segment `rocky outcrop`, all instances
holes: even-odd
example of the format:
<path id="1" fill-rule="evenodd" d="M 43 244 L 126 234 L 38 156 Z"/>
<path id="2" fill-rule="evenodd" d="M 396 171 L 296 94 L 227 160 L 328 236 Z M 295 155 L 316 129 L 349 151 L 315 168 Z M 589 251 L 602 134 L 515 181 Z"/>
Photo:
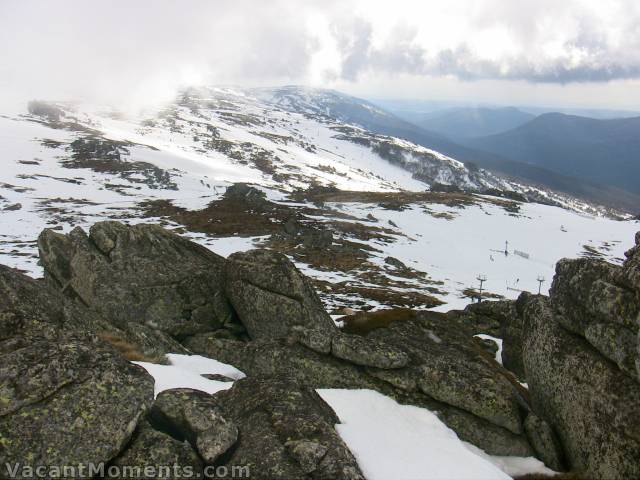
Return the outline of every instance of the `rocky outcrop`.
<path id="1" fill-rule="evenodd" d="M 524 294 L 517 302 L 523 325 L 522 358 L 535 412 L 552 427 L 560 441 L 568 466 L 573 470 L 581 471 L 589 478 L 634 478 L 640 476 L 640 386 L 637 366 L 640 293 L 636 283 L 640 262 L 640 251 L 637 245 L 627 253 L 627 259 L 621 267 L 592 259 L 562 260 L 558 263 L 549 298 Z"/>
<path id="2" fill-rule="evenodd" d="M 462 325 L 448 320 L 443 314 L 421 313 L 408 320 L 375 330 L 364 336 L 349 335 L 336 332 L 331 336 L 331 343 L 322 340 L 317 331 L 307 331 L 297 326 L 288 338 L 255 340 L 247 343 L 217 338 L 212 334 L 197 335 L 187 340 L 184 344 L 192 351 L 234 365 L 252 377 L 290 378 L 297 383 L 315 388 L 364 388 L 373 389 L 407 403 L 422 406 L 441 413 L 441 418 L 463 438 L 494 454 L 527 456 L 534 454 L 524 434 L 521 410 L 527 410 L 526 399 L 518 388 L 508 380 L 507 374 L 474 340 L 471 332 Z"/>
<path id="3" fill-rule="evenodd" d="M 119 330 L 96 314 L 87 310 L 74 302 L 64 298 L 59 292 L 40 281 L 35 280 L 13 269 L 0 265 L 0 341 L 9 339 L 17 335 L 25 337 L 36 336 L 46 338 L 56 338 L 61 331 L 79 331 L 87 333 L 107 332 L 118 332 Z"/>
<path id="4" fill-rule="evenodd" d="M 325 310 L 319 298 L 308 279 L 300 273 L 293 263 L 284 254 L 266 250 L 253 250 L 246 252 L 240 252 L 229 256 L 225 269 L 226 277 L 225 287 L 227 295 L 237 314 L 252 339 L 275 338 L 287 336 L 293 326 L 299 325 L 323 331 L 330 335 L 335 331 L 335 325 Z"/>
<path id="5" fill-rule="evenodd" d="M 537 456 L 556 471 L 568 467 L 596 478 L 632 478 L 640 476 L 638 345 L 640 291 L 637 287 L 640 245 L 631 250 L 622 268 L 593 260 L 560 261 L 549 298 L 524 293 L 517 302 L 485 302 L 448 314 L 402 310 L 381 315 L 361 313 L 347 334 L 336 328 L 309 282 L 284 255 L 260 249 L 233 255 L 227 260 L 158 227 L 107 222 L 95 225 L 88 236 L 79 228 L 65 236 L 46 230 L 38 240 L 47 277 L 39 282 L 0 266 L 0 463 L 35 461 L 46 464 L 105 463 L 112 465 L 178 464 L 200 472 L 205 465 L 249 466 L 253 478 L 363 478 L 356 461 L 332 428 L 339 419 L 314 391 L 318 388 L 370 388 L 404 403 L 429 408 L 464 439 L 493 455 Z M 127 362 L 104 338 L 129 340 L 146 352 L 178 351 L 198 353 L 234 365 L 249 376 L 216 395 L 184 389 L 161 392 L 152 407 L 153 381 L 143 370 Z M 473 337 L 481 333 L 503 339 L 502 359 L 507 370 L 495 360 L 495 346 Z M 260 192 L 249 187 L 227 193 L 262 202 Z M 529 383 L 524 389 L 512 372 Z"/>
<path id="6" fill-rule="evenodd" d="M 306 226 L 299 222 L 295 217 L 290 217 L 284 224 L 284 232 L 288 240 L 289 240 L 297 244 L 301 244 L 310 249 L 323 249 L 330 248 L 332 245 L 334 240 L 332 231 L 327 229 L 322 229 L 310 226 Z"/>
<path id="7" fill-rule="evenodd" d="M 516 434 L 522 434 L 521 404 L 526 406 L 526 400 L 518 389 L 508 379 L 501 366 L 494 361 L 473 341 L 472 334 L 460 324 L 445 323 L 442 316 L 431 313 L 423 313 L 414 320 L 394 323 L 387 328 L 373 331 L 367 337 L 393 346 L 405 352 L 411 359 L 411 365 L 403 370 L 391 370 L 377 373 L 386 381 L 399 388 L 411 391 L 420 391 L 440 401 L 464 410 Z"/>
<path id="8" fill-rule="evenodd" d="M 450 312 L 448 316 L 467 324 L 474 332 L 490 334 L 503 339 L 502 359 L 505 366 L 528 384 L 531 400 L 531 407 L 524 424 L 526 435 L 539 458 L 556 470 L 566 468 L 583 473 L 588 478 L 633 478 L 640 475 L 640 416 L 640 332 L 640 233 L 637 233 L 635 247 L 628 251 L 622 267 L 595 259 L 565 259 L 558 262 L 549 298 L 523 293 L 516 302 L 485 302 L 468 307 L 462 312 Z"/>
<path id="9" fill-rule="evenodd" d="M 239 427 L 241 433 L 238 443 L 224 463 L 229 467 L 247 467 L 251 473 L 251 478 L 275 480 L 304 479 L 308 478 L 325 479 L 365 480 L 355 459 L 333 426 L 340 421 L 333 411 L 312 388 L 303 386 L 284 377 L 264 378 L 247 378 L 236 382 L 232 388 L 216 395 L 215 400 L 221 411 Z"/>
<path id="10" fill-rule="evenodd" d="M 38 245 L 47 280 L 70 296 L 77 298 L 85 305 L 123 330 L 131 329 L 130 324 L 141 324 L 179 339 L 198 333 L 215 330 L 232 321 L 233 314 L 223 292 L 222 275 L 224 259 L 206 249 L 154 225 L 141 225 L 129 226 L 116 222 L 103 222 L 93 225 L 88 235 L 78 227 L 66 236 L 47 229 L 39 236 Z"/>
<path id="11" fill-rule="evenodd" d="M 226 188 L 224 196 L 225 199 L 237 202 L 245 202 L 257 205 L 263 204 L 267 202 L 266 195 L 263 191 L 244 183 L 235 183 Z"/>
<path id="12" fill-rule="evenodd" d="M 550 291 L 554 309 L 558 314 L 557 318 L 564 328 L 583 337 L 602 354 L 617 364 L 620 369 L 640 381 L 640 376 L 635 368 L 638 357 L 637 342 L 640 324 L 640 289 L 633 289 L 634 277 L 638 270 L 634 264 L 640 256 L 637 252 L 630 256 L 623 268 L 601 261 L 589 259 L 569 260 L 561 260 L 556 267 L 556 275 Z"/>
<path id="13" fill-rule="evenodd" d="M 525 337 L 523 352 L 524 363 L 535 412 L 555 428 L 562 444 L 569 467 L 574 470 L 585 472 L 588 478 L 626 479 L 640 476 L 640 394 L 640 384 L 591 346 L 584 337 L 576 335 L 564 328 L 549 300 L 537 296 L 529 302 L 524 311 Z"/>
<path id="14" fill-rule="evenodd" d="M 639 292 L 640 290 L 640 232 L 637 232 L 635 238 L 635 246 L 624 254 L 627 258 L 618 277 L 620 282 L 627 287 Z"/>

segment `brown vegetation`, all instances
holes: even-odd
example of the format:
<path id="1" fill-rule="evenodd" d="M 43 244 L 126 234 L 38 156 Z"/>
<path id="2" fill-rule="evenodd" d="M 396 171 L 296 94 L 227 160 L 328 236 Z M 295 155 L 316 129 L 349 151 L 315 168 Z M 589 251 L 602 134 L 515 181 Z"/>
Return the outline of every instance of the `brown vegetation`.
<path id="1" fill-rule="evenodd" d="M 514 480 L 551 480 L 549 479 L 558 480 L 591 480 L 578 473 L 570 472 L 565 473 L 561 473 L 554 475 L 547 475 L 538 473 L 528 474 L 516 477 L 514 477 Z"/>
<path id="2" fill-rule="evenodd" d="M 347 333 L 363 335 L 380 328 L 385 328 L 396 322 L 409 320 L 415 318 L 417 312 L 406 308 L 400 308 L 396 309 L 380 310 L 372 312 L 360 312 L 347 316 L 341 318 L 340 320 L 344 322 L 343 331 Z"/>
<path id="3" fill-rule="evenodd" d="M 160 359 L 154 358 L 150 358 L 140 351 L 139 347 L 131 343 L 112 333 L 107 332 L 98 333 L 98 337 L 112 346 L 122 355 L 122 357 L 129 361 L 138 361 L 154 363 L 158 363 Z"/>

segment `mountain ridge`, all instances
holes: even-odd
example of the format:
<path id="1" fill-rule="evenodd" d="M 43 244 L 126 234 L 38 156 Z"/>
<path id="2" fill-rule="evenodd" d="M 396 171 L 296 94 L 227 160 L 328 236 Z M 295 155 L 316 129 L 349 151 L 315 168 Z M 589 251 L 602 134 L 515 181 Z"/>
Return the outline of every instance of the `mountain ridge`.
<path id="1" fill-rule="evenodd" d="M 423 128 L 440 134 L 456 142 L 463 142 L 468 139 L 500 133 L 521 125 L 533 119 L 536 115 L 530 114 L 515 107 L 501 107 L 497 108 L 483 107 L 464 108 L 459 107 L 423 114 L 404 112 L 393 112 L 397 115 Z"/>
<path id="2" fill-rule="evenodd" d="M 603 183 L 626 190 L 635 194 L 640 193 L 640 185 L 637 181 L 640 176 L 640 163 L 637 156 L 640 151 L 640 117 L 602 120 L 558 113 L 544 114 L 521 126 L 503 133 L 469 140 L 467 145 L 511 159 L 553 170 L 561 174 L 576 177 L 586 181 Z"/>

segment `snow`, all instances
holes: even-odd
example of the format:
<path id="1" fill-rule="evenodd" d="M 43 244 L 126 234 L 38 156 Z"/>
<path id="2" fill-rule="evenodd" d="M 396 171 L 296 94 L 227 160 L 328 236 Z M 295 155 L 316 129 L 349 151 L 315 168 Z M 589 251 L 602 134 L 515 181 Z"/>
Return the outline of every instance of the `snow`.
<path id="1" fill-rule="evenodd" d="M 514 478 L 534 473 L 552 476 L 558 473 L 546 467 L 540 460 L 533 457 L 494 456 L 488 455 L 483 451 L 477 447 L 467 442 L 462 442 L 467 449 L 497 466 L 501 470 Z"/>
<path id="2" fill-rule="evenodd" d="M 239 236 L 227 237 L 219 237 L 215 238 L 200 234 L 190 232 L 184 235 L 184 236 L 195 242 L 200 244 L 206 247 L 215 253 L 226 258 L 230 255 L 237 252 L 243 252 L 260 247 L 260 243 L 268 239 L 268 236 L 257 236 L 243 237 Z"/>
<path id="3" fill-rule="evenodd" d="M 56 228 L 65 233 L 76 227 L 86 228 L 101 220 L 114 219 L 129 223 L 154 222 L 160 219 L 144 218 L 139 203 L 151 200 L 167 200 L 188 210 L 200 209 L 222 196 L 230 183 L 242 181 L 257 185 L 274 201 L 283 201 L 287 192 L 318 182 L 348 190 L 379 191 L 423 191 L 427 185 L 414 179 L 410 172 L 388 162 L 366 147 L 337 137 L 336 122 L 278 108 L 255 97 L 257 93 L 216 88 L 203 90 L 205 100 L 197 110 L 174 104 L 168 118 L 175 123 L 165 124 L 160 116 L 153 127 L 143 121 L 153 117 L 112 116 L 107 108 L 78 104 L 71 114 L 78 123 L 103 133 L 105 138 L 134 142 L 124 160 L 150 163 L 169 172 L 178 190 L 136 183 L 117 175 L 83 168 L 67 169 L 60 162 L 72 155 L 67 146 L 83 133 L 51 128 L 27 116 L 0 116 L 0 156 L 4 161 L 0 179 L 0 248 L 0 263 L 19 268 L 36 277 L 43 274 L 37 260 L 37 237 L 43 228 Z M 368 242 L 378 250 L 371 261 L 381 267 L 386 256 L 394 256 L 412 268 L 426 273 L 443 293 L 437 296 L 446 303 L 437 310 L 461 309 L 471 301 L 461 291 L 477 287 L 477 275 L 487 275 L 486 291 L 514 299 L 523 290 L 537 292 L 539 275 L 545 278 L 541 293 L 547 293 L 558 259 L 581 255 L 585 245 L 602 250 L 605 259 L 616 262 L 631 245 L 639 222 L 618 222 L 598 216 L 588 217 L 569 210 L 537 204 L 522 204 L 518 215 L 490 203 L 491 197 L 477 197 L 480 205 L 461 207 L 434 204 L 416 205 L 400 213 L 369 204 L 336 204 L 335 209 L 362 219 L 370 212 L 380 220 L 379 226 L 389 228 L 388 220 L 396 223 L 394 242 Z M 284 180 L 277 182 L 250 163 L 244 164 L 201 144 L 208 127 L 214 127 L 223 140 L 237 146 L 247 144 L 275 155 L 274 167 Z M 215 238 L 187 232 L 187 236 L 224 256 L 259 246 L 265 238 Z M 409 152 L 433 155 L 442 165 L 442 175 L 465 168 L 455 160 L 405 140 L 383 137 Z M 306 275 L 333 283 L 358 280 L 351 273 L 322 271 L 298 263 Z M 301 91 L 303 102 L 331 101 L 332 93 L 311 90 Z M 235 112 L 258 120 L 258 125 L 235 124 L 223 115 Z M 207 108 L 209 98 L 214 103 L 222 98 L 231 108 Z M 61 142 L 61 148 L 49 148 L 42 144 L 43 138 Z M 581 202 L 565 200 L 574 208 L 588 210 Z M 530 254 L 528 259 L 513 255 L 514 248 Z M 403 281 L 417 290 L 426 286 L 410 280 Z M 509 256 L 494 250 L 504 250 L 504 241 L 509 241 Z M 269 137 L 275 134 L 289 139 L 284 143 Z M 558 200 L 557 195 L 540 190 L 540 194 Z M 370 135 L 365 130 L 356 129 L 357 134 Z M 516 190 L 530 188 L 513 183 Z M 124 189 L 113 189 L 113 184 L 124 185 Z M 451 219 L 434 217 L 446 213 Z M 6 209 L 20 203 L 21 209 Z M 313 145 L 309 152 L 303 145 Z"/>
<path id="4" fill-rule="evenodd" d="M 202 374 L 218 374 L 236 380 L 246 377 L 244 373 L 232 366 L 212 359 L 197 355 L 167 354 L 169 365 L 163 365 L 145 362 L 132 362 L 144 368 L 148 373 L 154 377 L 155 383 L 154 391 L 156 396 L 163 391 L 178 388 L 187 388 L 204 391 L 211 394 L 231 388 L 233 382 L 210 380 L 202 376 Z"/>
<path id="5" fill-rule="evenodd" d="M 538 472 L 551 472 L 538 461 L 532 458 L 502 457 L 491 457 L 475 447 L 465 443 L 432 412 L 426 409 L 407 405 L 401 405 L 392 399 L 372 390 L 318 389 L 318 393 L 333 409 L 341 420 L 336 429 L 355 457 L 367 480 L 446 480 L 463 479 L 468 480 L 509 479 L 511 475 Z"/>
<path id="6" fill-rule="evenodd" d="M 524 290 L 537 293 L 539 275 L 545 278 L 541 292 L 547 295 L 557 261 L 563 258 L 575 258 L 584 252 L 584 244 L 600 250 L 608 261 L 618 262 L 633 244 L 635 233 L 640 227 L 640 221 L 619 221 L 601 217 L 591 217 L 557 207 L 531 203 L 520 204 L 520 213 L 514 214 L 497 205 L 482 202 L 478 205 L 459 207 L 434 204 L 418 205 L 403 211 L 388 210 L 377 206 L 358 204 L 331 204 L 331 207 L 359 218 L 364 218 L 370 213 L 379 220 L 380 225 L 390 229 L 388 221 L 393 221 L 398 227 L 393 229 L 398 235 L 392 243 L 371 242 L 381 252 L 376 254 L 375 263 L 383 266 L 386 256 L 395 257 L 414 269 L 425 272 L 434 280 L 444 282 L 439 288 L 447 293 L 439 298 L 447 303 L 435 309 L 442 311 L 464 308 L 472 300 L 461 295 L 464 288 L 478 288 L 477 275 L 486 275 L 485 290 L 513 300 Z M 528 253 L 529 259 L 513 254 L 514 249 Z M 505 241 L 509 242 L 509 255 L 504 255 Z M 446 214 L 451 218 L 441 218 L 437 214 Z"/>

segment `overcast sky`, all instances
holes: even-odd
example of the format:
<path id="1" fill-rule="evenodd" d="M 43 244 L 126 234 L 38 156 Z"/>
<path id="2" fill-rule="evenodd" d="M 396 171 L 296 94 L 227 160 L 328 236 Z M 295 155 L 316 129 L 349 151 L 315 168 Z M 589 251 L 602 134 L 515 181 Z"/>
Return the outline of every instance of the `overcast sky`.
<path id="1" fill-rule="evenodd" d="M 0 0 L 0 103 L 34 98 L 55 99 L 79 98 L 137 106 L 169 98 L 180 86 L 192 84 L 218 84 L 261 85 L 302 84 L 336 89 L 363 96 L 519 104 L 640 109 L 640 0 L 623 0 L 391 0 L 111 0 L 107 1 L 59 0 Z"/>

